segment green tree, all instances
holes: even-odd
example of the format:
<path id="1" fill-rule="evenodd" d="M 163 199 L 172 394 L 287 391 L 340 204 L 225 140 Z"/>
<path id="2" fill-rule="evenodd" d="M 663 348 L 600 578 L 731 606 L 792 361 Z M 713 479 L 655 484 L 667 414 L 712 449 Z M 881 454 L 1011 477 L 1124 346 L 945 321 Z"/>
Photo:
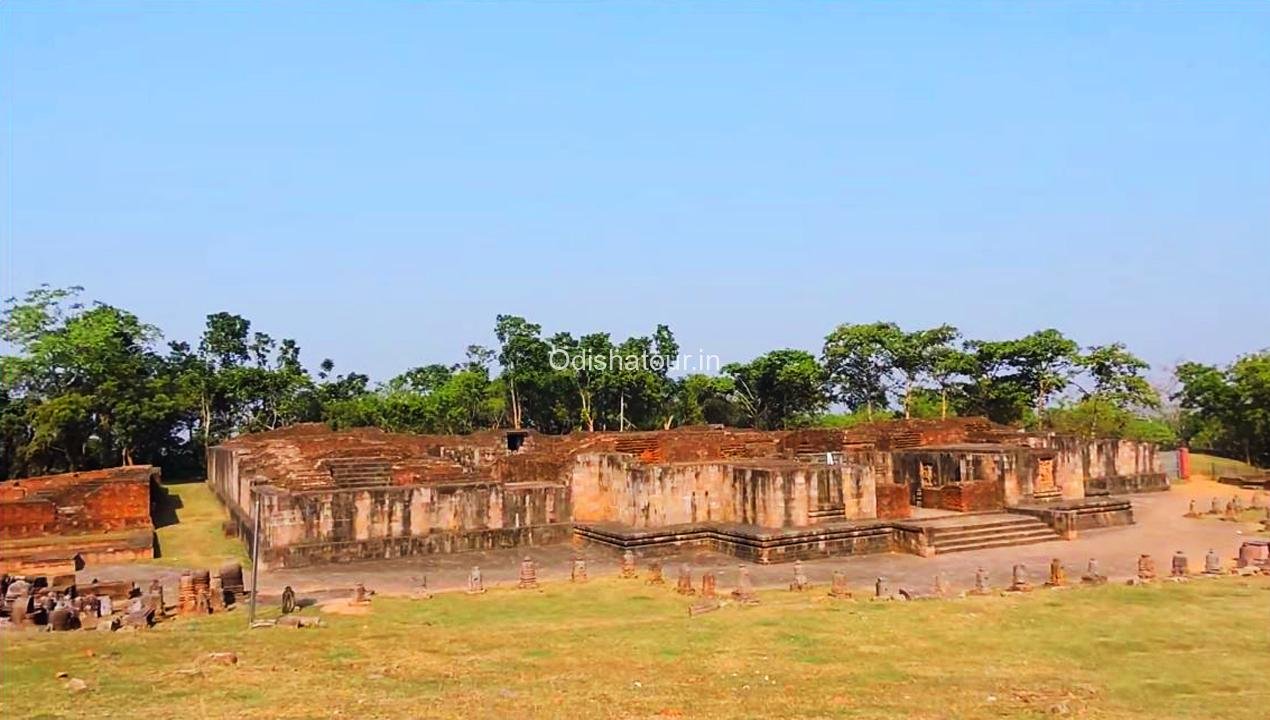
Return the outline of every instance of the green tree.
<path id="1" fill-rule="evenodd" d="M 41 456 L 43 468 L 77 469 L 114 463 L 131 464 L 140 460 L 157 461 L 167 447 L 177 442 L 173 435 L 182 411 L 179 389 L 153 344 L 161 337 L 157 329 L 140 321 L 135 315 L 106 304 L 82 305 L 76 301 L 80 288 L 61 290 L 44 286 L 27 294 L 23 300 L 11 299 L 4 308 L 2 337 L 18 351 L 0 360 L 0 377 L 9 400 L 22 399 L 30 434 L 25 457 Z"/>
<path id="2" fill-rule="evenodd" d="M 673 413 L 681 425 L 719 424 L 726 425 L 738 425 L 742 420 L 742 413 L 731 399 L 736 390 L 735 382 L 729 377 L 693 373 L 676 381 L 673 396 Z"/>
<path id="3" fill-rule="evenodd" d="M 872 419 L 875 409 L 883 409 L 887 407 L 892 375 L 896 369 L 896 357 L 905 337 L 898 325 L 886 321 L 868 324 L 842 324 L 826 337 L 822 353 L 831 398 L 844 404 L 853 411 L 864 409 L 867 417 Z"/>
<path id="4" fill-rule="evenodd" d="M 888 336 L 889 347 L 885 351 L 891 355 L 890 363 L 899 375 L 898 385 L 901 407 L 905 418 L 912 417 L 912 401 L 914 391 L 922 388 L 925 382 L 938 382 L 949 369 L 948 358 L 953 344 L 960 336 L 959 330 L 949 325 L 942 325 L 934 328 Z"/>
<path id="5" fill-rule="evenodd" d="M 825 372 L 812 354 L 800 350 L 784 349 L 770 352 L 747 363 L 732 363 L 722 369 L 734 381 L 734 400 L 743 410 L 753 426 L 763 429 L 779 429 L 807 423 L 828 405 L 824 390 Z"/>
<path id="6" fill-rule="evenodd" d="M 1175 371 L 1182 388 L 1174 395 L 1183 410 L 1182 436 L 1192 443 L 1242 458 L 1247 462 L 1270 465 L 1270 350 L 1241 357 L 1224 369 L 1198 363 L 1183 363 Z"/>

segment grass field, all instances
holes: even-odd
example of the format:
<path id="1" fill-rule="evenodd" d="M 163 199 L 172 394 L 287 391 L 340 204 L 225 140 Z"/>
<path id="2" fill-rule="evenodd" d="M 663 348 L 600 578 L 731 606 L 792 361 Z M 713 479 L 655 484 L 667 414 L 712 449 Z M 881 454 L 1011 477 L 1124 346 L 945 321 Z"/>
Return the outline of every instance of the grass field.
<path id="1" fill-rule="evenodd" d="M 766 592 L 756 607 L 731 606 L 696 618 L 686 616 L 687 601 L 666 589 L 611 578 L 580 586 L 552 584 L 539 591 L 494 590 L 480 597 L 446 593 L 430 600 L 376 599 L 368 616 L 326 614 L 322 629 L 246 629 L 242 612 L 170 622 L 144 633 L 3 634 L 0 693 L 7 716 L 24 718 L 115 717 L 134 718 L 695 717 L 995 718 L 1036 717 L 1265 719 L 1270 712 L 1270 578 L 1228 578 L 1144 587 L 1111 586 L 1035 592 L 1020 596 L 903 603 L 835 602 L 815 593 Z M 232 650 L 241 660 L 232 666 L 208 663 L 205 655 Z M 59 671 L 88 682 L 87 692 L 69 693 Z"/>
<path id="2" fill-rule="evenodd" d="M 205 483 L 200 481 L 165 483 L 167 499 L 161 503 L 163 507 L 156 513 L 157 537 L 159 556 L 150 563 L 175 567 L 216 568 L 227 562 L 241 562 L 245 568 L 250 566 L 244 543 L 237 539 L 225 537 L 221 525 L 228 517 L 226 511 Z"/>
<path id="3" fill-rule="evenodd" d="M 1191 470 L 1193 474 L 1205 475 L 1214 479 L 1223 475 L 1254 475 L 1264 471 L 1244 462 L 1227 458 L 1199 453 L 1190 453 Z"/>

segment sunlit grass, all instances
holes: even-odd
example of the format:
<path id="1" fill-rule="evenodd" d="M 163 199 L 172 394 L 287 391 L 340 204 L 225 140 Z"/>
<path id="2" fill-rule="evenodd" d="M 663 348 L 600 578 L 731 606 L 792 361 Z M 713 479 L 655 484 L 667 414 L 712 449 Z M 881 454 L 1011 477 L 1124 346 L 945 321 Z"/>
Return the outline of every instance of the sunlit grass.
<path id="1" fill-rule="evenodd" d="M 480 596 L 447 593 L 425 601 L 376 598 L 368 616 L 325 615 L 323 628 L 246 630 L 243 613 L 174 621 L 147 632 L 4 635 L 0 696 L 13 717 L 364 717 L 802 717 L 987 718 L 1035 716 L 1265 718 L 1270 702 L 1269 578 L 1227 578 L 1143 587 L 1112 586 L 1036 592 L 1022 596 L 904 603 L 830 602 L 822 588 L 806 594 L 766 591 L 757 607 L 732 606 L 689 619 L 687 601 L 669 590 L 611 578 L 580 586 L 549 584 L 541 591 L 496 590 Z M 88 681 L 90 691 L 72 696 L 55 676 L 61 670 Z M 208 651 L 236 651 L 236 667 L 201 663 Z"/>
<path id="2" fill-rule="evenodd" d="M 1244 462 L 1227 458 L 1199 453 L 1190 453 L 1190 465 L 1192 473 L 1207 476 L 1214 480 L 1223 475 L 1255 475 L 1266 471 Z"/>
<path id="3" fill-rule="evenodd" d="M 241 562 L 245 568 L 249 566 L 249 557 L 241 540 L 224 536 L 221 523 L 228 518 L 227 512 L 205 483 L 201 481 L 187 482 L 166 484 L 164 488 L 168 496 L 167 500 L 160 500 L 170 506 L 167 510 L 161 509 L 155 513 L 157 527 L 156 536 L 160 556 L 151 562 L 165 566 L 215 569 L 226 562 Z M 164 525 L 165 514 L 173 511 L 178 522 Z"/>

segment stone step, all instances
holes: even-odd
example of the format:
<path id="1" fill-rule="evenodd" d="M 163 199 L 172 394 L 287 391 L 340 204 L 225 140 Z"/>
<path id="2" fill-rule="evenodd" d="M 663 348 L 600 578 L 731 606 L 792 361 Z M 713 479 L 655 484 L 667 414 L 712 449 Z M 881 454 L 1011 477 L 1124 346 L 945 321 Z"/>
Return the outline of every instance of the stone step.
<path id="1" fill-rule="evenodd" d="M 1052 531 L 1042 532 L 1038 531 L 1009 537 L 999 537 L 979 540 L 965 541 L 946 545 L 940 544 L 935 544 L 936 554 L 941 554 L 965 551 L 1017 546 L 1034 544 L 1058 540 L 1059 536 Z"/>
<path id="2" fill-rule="evenodd" d="M 1049 529 L 1046 524 L 1035 518 L 1022 518 L 1016 521 L 1000 521 L 988 523 L 942 528 L 931 528 L 931 535 L 933 539 L 956 539 L 960 538 L 1036 529 Z"/>
<path id="3" fill-rule="evenodd" d="M 937 546 L 947 544 L 951 544 L 1012 536 L 1022 534 L 1035 533 L 1056 534 L 1053 530 L 1044 524 L 1004 528 L 967 531 L 955 534 L 932 536 L 932 543 Z"/>
<path id="4" fill-rule="evenodd" d="M 930 534 L 934 537 L 947 537 L 983 531 L 1007 531 L 1015 529 L 1041 527 L 1045 527 L 1044 523 L 1034 518 L 1022 518 L 1018 520 L 1003 520 L 953 526 L 937 527 L 930 527 Z"/>

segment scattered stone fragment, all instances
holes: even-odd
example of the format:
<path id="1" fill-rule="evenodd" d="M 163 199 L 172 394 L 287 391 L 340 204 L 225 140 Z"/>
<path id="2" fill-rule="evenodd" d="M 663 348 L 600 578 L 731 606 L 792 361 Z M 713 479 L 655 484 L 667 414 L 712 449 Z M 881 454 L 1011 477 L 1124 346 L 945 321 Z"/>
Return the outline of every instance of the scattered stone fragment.
<path id="1" fill-rule="evenodd" d="M 1032 588 L 1027 576 L 1026 566 L 1022 564 L 1014 564 L 1012 570 L 1012 580 L 1011 584 L 1007 590 L 1009 592 L 1030 592 Z"/>
<path id="2" fill-rule="evenodd" d="M 67 681 L 66 686 L 67 690 L 73 693 L 79 693 L 86 692 L 89 688 L 87 682 L 79 678 L 71 678 Z"/>
<path id="3" fill-rule="evenodd" d="M 1137 580 L 1141 582 L 1150 582 L 1156 579 L 1156 566 L 1154 561 L 1149 554 L 1141 554 L 1137 564 Z"/>
<path id="4" fill-rule="evenodd" d="M 656 585 L 660 585 L 664 584 L 662 565 L 659 561 L 653 560 L 655 561 L 650 562 L 648 567 L 649 573 L 648 579 L 646 580 L 647 584 Z"/>
<path id="5" fill-rule="evenodd" d="M 521 563 L 518 583 L 517 587 L 520 589 L 537 589 L 539 586 L 536 575 L 536 564 L 529 556 L 525 556 Z"/>
<path id="6" fill-rule="evenodd" d="M 738 575 L 737 586 L 731 593 L 732 597 L 743 604 L 757 604 L 758 600 L 748 568 L 743 565 L 738 565 Z"/>
<path id="7" fill-rule="evenodd" d="M 1222 562 L 1221 559 L 1213 549 L 1210 549 L 1205 556 L 1205 564 L 1204 573 L 1207 575 L 1218 575 L 1223 574 Z"/>
<path id="8" fill-rule="evenodd" d="M 423 574 L 420 578 L 420 582 L 416 589 L 411 596 L 414 599 L 431 599 L 433 596 L 429 589 L 427 575 Z"/>
<path id="9" fill-rule="evenodd" d="M 1209 513 L 1207 514 L 1215 515 L 1219 515 L 1222 513 L 1221 506 L 1220 502 L 1218 498 L 1214 496 L 1211 501 Z"/>
<path id="10" fill-rule="evenodd" d="M 588 581 L 588 573 L 586 560 L 579 557 L 573 559 L 570 578 L 572 583 L 584 583 Z"/>
<path id="11" fill-rule="evenodd" d="M 1200 514 L 1197 510 L 1196 506 L 1196 502 L 1193 498 L 1189 502 L 1189 508 L 1184 516 L 1189 518 L 1193 518 L 1200 517 Z"/>
<path id="12" fill-rule="evenodd" d="M 1066 586 L 1066 571 L 1061 559 L 1056 557 L 1051 560 L 1049 567 L 1049 577 L 1045 585 L 1052 588 L 1061 587 Z"/>
<path id="13" fill-rule="evenodd" d="M 1237 564 L 1238 568 L 1263 565 L 1270 556 L 1270 541 L 1264 540 L 1245 540 L 1240 546 Z"/>
<path id="14" fill-rule="evenodd" d="M 148 591 L 148 599 L 150 606 L 157 617 L 162 617 L 166 615 L 166 608 L 162 583 L 157 578 L 151 581 Z"/>
<path id="15" fill-rule="evenodd" d="M 294 614 L 281 617 L 277 621 L 275 626 L 282 627 L 291 627 L 298 628 L 319 627 L 323 626 L 321 618 L 315 616 L 311 617 Z"/>
<path id="16" fill-rule="evenodd" d="M 717 597 L 717 577 L 713 571 L 706 571 L 702 574 L 701 585 L 701 597 L 705 599 L 712 599 Z"/>
<path id="17" fill-rule="evenodd" d="M 886 600 L 891 599 L 892 595 L 889 585 L 884 577 L 878 576 L 875 581 L 875 591 L 873 599 L 876 600 Z"/>
<path id="18" fill-rule="evenodd" d="M 1227 521 L 1234 522 L 1238 520 L 1238 516 L 1234 500 L 1230 500 L 1226 504 L 1222 520 Z"/>
<path id="19" fill-rule="evenodd" d="M 690 567 L 685 563 L 680 566 L 677 578 L 676 593 L 683 595 L 694 595 L 696 591 L 693 585 L 692 577 Z"/>
<path id="20" fill-rule="evenodd" d="M 973 588 L 969 593 L 973 595 L 986 595 L 990 593 L 989 584 L 989 575 L 983 567 L 978 567 L 975 574 Z"/>
<path id="21" fill-rule="evenodd" d="M 355 584 L 353 591 L 353 596 L 350 602 L 353 605 L 365 606 L 370 604 L 370 594 L 365 587 L 363 583 L 359 582 Z"/>
<path id="22" fill-rule="evenodd" d="M 229 665 L 236 665 L 238 662 L 238 656 L 233 652 L 210 652 L 205 657 L 206 661 L 216 664 Z"/>
<path id="23" fill-rule="evenodd" d="M 196 610 L 196 600 L 197 594 L 194 587 L 194 580 L 192 572 L 184 572 L 180 577 L 179 583 L 178 606 L 178 612 L 182 614 L 193 614 Z"/>
<path id="24" fill-rule="evenodd" d="M 483 583 L 483 576 L 479 566 L 473 566 L 469 574 L 466 593 L 471 594 L 480 594 L 486 592 Z"/>
<path id="25" fill-rule="evenodd" d="M 849 588 L 847 577 L 844 571 L 834 571 L 832 575 L 831 586 L 829 591 L 829 595 L 834 598 L 841 599 L 849 599 L 853 596 Z"/>
<path id="26" fill-rule="evenodd" d="M 935 597 L 946 597 L 950 594 L 950 590 L 942 573 L 937 572 L 934 578 L 933 593 Z"/>
<path id="27" fill-rule="evenodd" d="M 712 597 L 710 598 L 703 598 L 689 605 L 689 616 L 692 617 L 717 610 L 722 606 L 717 598 Z"/>
<path id="28" fill-rule="evenodd" d="M 209 607 L 212 612 L 223 612 L 226 608 L 224 590 L 219 572 L 211 573 L 208 594 L 209 592 Z"/>
<path id="29" fill-rule="evenodd" d="M 1181 550 L 1177 550 L 1173 556 L 1171 566 L 1171 576 L 1177 578 L 1183 578 L 1190 576 L 1189 562 L 1188 558 Z"/>
<path id="30" fill-rule="evenodd" d="M 809 589 L 811 586 L 806 575 L 801 560 L 795 560 L 793 568 L 793 578 L 789 588 L 792 591 L 801 591 Z"/>
<path id="31" fill-rule="evenodd" d="M 637 577 L 636 560 L 633 551 L 628 549 L 623 554 L 621 564 L 620 578 L 632 579 Z"/>
<path id="32" fill-rule="evenodd" d="M 206 589 L 201 588 L 196 590 L 196 594 L 194 606 L 194 614 L 205 615 L 211 612 L 209 593 Z"/>
<path id="33" fill-rule="evenodd" d="M 68 607 L 59 607 L 48 614 L 48 623 L 51 630 L 56 631 L 68 631 L 74 629 L 74 622 L 75 616 Z"/>

